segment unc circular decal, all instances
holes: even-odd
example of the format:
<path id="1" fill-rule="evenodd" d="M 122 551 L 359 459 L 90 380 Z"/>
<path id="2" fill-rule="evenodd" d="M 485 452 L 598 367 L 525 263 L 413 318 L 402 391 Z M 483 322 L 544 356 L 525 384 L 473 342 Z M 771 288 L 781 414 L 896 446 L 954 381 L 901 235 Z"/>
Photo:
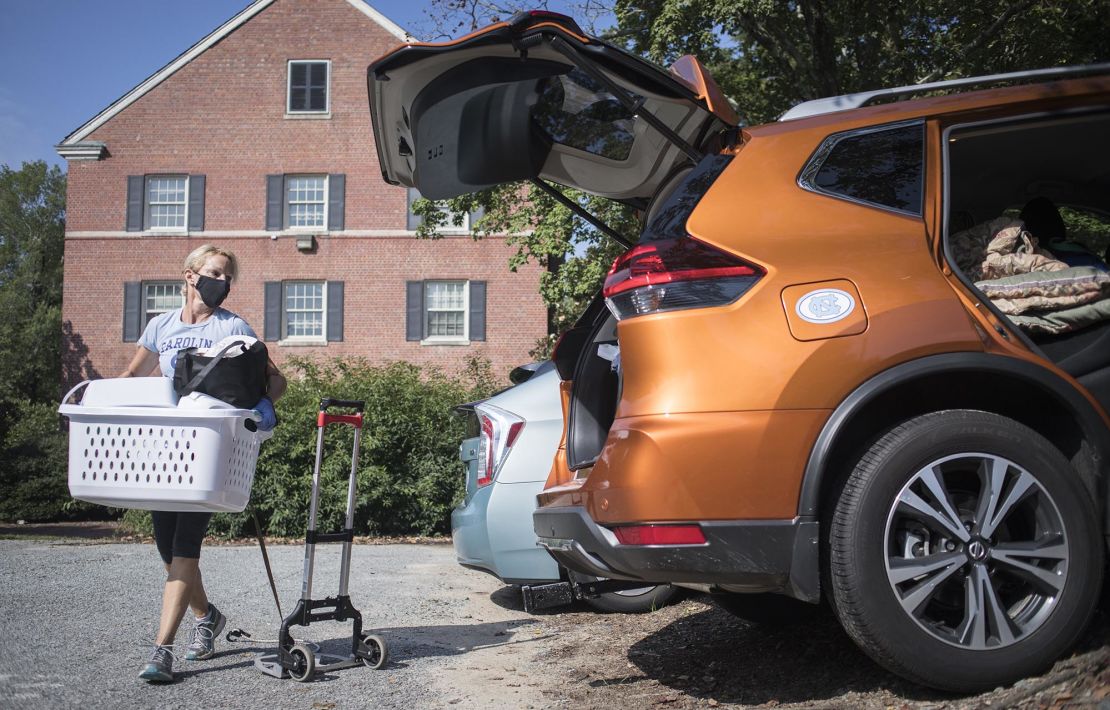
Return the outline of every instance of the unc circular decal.
<path id="1" fill-rule="evenodd" d="M 839 289 L 820 289 L 806 294 L 797 301 L 796 312 L 799 317 L 810 323 L 823 324 L 837 322 L 851 314 L 855 307 L 855 299 L 848 293 Z"/>

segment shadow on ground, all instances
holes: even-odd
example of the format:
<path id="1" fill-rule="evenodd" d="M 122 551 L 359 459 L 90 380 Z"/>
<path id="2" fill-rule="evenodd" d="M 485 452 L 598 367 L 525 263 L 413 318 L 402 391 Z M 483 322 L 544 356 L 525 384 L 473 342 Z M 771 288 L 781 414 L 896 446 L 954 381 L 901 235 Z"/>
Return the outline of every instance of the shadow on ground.
<path id="1" fill-rule="evenodd" d="M 843 631 L 831 612 L 816 615 L 803 625 L 783 626 L 754 624 L 737 619 L 723 609 L 713 608 L 683 617 L 629 647 L 628 658 L 645 676 L 658 680 L 660 684 L 694 697 L 713 698 L 720 702 L 752 704 L 811 702 L 836 698 L 852 692 L 866 693 L 886 688 L 903 697 L 916 700 L 942 699 L 948 696 L 921 689 L 882 670 L 855 646 Z"/>
<path id="2" fill-rule="evenodd" d="M 850 640 L 829 610 L 804 624 L 791 627 L 752 624 L 735 618 L 722 609 L 715 607 L 679 618 L 630 646 L 626 659 L 643 674 L 643 678 L 596 678 L 589 684 L 595 688 L 654 678 L 662 686 L 692 698 L 713 699 L 721 703 L 758 704 L 816 703 L 842 701 L 856 694 L 878 693 L 911 702 L 974 703 L 975 697 L 956 696 L 920 687 L 883 670 Z M 1103 603 L 1074 652 L 1075 656 L 1057 666 L 1083 665 L 1083 655 L 1096 659 L 1104 655 L 1110 632 L 1110 609 L 1104 593 Z M 1054 671 L 1048 672 L 1042 685 L 1051 681 Z"/>

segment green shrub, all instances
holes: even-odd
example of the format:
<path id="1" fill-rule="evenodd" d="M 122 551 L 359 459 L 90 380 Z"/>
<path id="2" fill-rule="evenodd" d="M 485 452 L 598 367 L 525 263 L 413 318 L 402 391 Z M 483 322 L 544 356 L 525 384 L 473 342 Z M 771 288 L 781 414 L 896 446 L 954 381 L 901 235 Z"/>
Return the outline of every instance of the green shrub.
<path id="1" fill-rule="evenodd" d="M 55 403 L 34 402 L 26 399 L 0 401 L 0 508 L 0 520 L 47 521 L 94 515 L 105 518 L 107 510 L 73 500 L 69 495 L 66 475 L 68 455 L 67 439 Z"/>
<path id="2" fill-rule="evenodd" d="M 120 521 L 120 530 L 126 534 L 139 535 L 149 537 L 153 537 L 153 525 L 150 511 L 133 509 L 129 509 L 124 511 Z"/>
<path id="3" fill-rule="evenodd" d="M 463 420 L 451 413 L 455 405 L 491 394 L 495 384 L 487 361 L 474 360 L 459 378 L 404 362 L 375 367 L 360 359 L 318 361 L 296 358 L 284 365 L 290 386 L 277 405 L 279 423 L 272 438 L 262 446 L 250 502 L 269 535 L 294 537 L 303 535 L 307 524 L 317 433 L 316 422 L 319 400 L 325 396 L 366 401 L 365 422 L 358 465 L 358 492 L 355 522 L 356 534 L 431 534 L 449 532 L 449 512 L 463 491 L 464 476 L 457 449 L 465 434 Z M 343 528 L 354 429 L 346 425 L 326 428 L 317 527 L 324 532 Z M 242 536 L 254 533 L 249 513 L 215 516 L 209 531 L 221 536 Z"/>

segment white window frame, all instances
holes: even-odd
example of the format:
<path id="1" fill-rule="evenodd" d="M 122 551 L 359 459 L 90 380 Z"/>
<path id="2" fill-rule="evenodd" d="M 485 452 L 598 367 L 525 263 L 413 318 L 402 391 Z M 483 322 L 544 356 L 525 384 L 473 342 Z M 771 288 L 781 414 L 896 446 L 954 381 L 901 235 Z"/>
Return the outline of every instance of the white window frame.
<path id="1" fill-rule="evenodd" d="M 292 279 L 282 281 L 281 296 L 281 336 L 278 344 L 284 345 L 309 344 L 318 345 L 327 343 L 328 289 L 326 280 L 316 279 Z M 294 284 L 320 284 L 322 292 L 322 304 L 321 308 L 322 322 L 321 334 L 316 336 L 292 336 L 288 335 L 287 287 Z"/>
<path id="2" fill-rule="evenodd" d="M 179 310 L 184 304 L 184 295 L 181 291 L 182 287 L 182 280 L 160 280 L 142 281 L 141 306 L 143 317 L 142 325 L 144 329 L 153 318 L 164 313 Z M 151 287 L 163 287 L 164 285 L 176 290 L 181 302 L 175 307 L 163 310 L 152 310 L 148 308 L 148 289 Z"/>
<path id="3" fill-rule="evenodd" d="M 143 221 L 144 231 L 159 233 L 187 233 L 189 226 L 189 218 L 190 180 L 188 174 L 167 173 L 169 174 L 149 174 L 144 176 L 143 187 Z M 152 226 L 151 221 L 151 207 L 155 205 L 176 205 L 182 203 L 172 202 L 161 202 L 153 203 L 150 198 L 149 187 L 151 179 L 184 179 L 184 218 L 183 225 L 170 227 L 164 226 Z"/>
<path id="4" fill-rule="evenodd" d="M 287 61 L 287 85 L 285 114 L 290 117 L 303 116 L 330 116 L 331 84 L 331 60 L 325 59 L 292 59 Z M 325 110 L 295 110 L 291 108 L 292 72 L 292 65 L 297 64 L 319 64 L 324 63 L 326 67 L 325 96 Z"/>
<path id="5" fill-rule="evenodd" d="M 445 209 L 438 210 L 448 216 L 445 224 L 437 229 L 438 234 L 451 235 L 463 235 L 471 233 L 471 213 L 467 212 L 463 213 L 462 225 L 458 226 L 454 225 L 453 216 L 458 213 L 451 212 Z M 411 187 L 407 189 L 412 192 L 412 197 L 417 198 L 422 197 L 416 189 Z M 412 199 L 410 199 L 408 206 L 408 215 L 415 216 L 412 210 Z"/>
<path id="6" fill-rule="evenodd" d="M 451 212 L 445 209 L 439 210 L 447 215 L 447 220 L 445 224 L 438 228 L 438 232 L 442 234 L 469 234 L 471 230 L 470 220 L 471 216 L 469 212 L 463 213 L 462 225 L 458 226 L 454 224 L 453 218 L 456 213 Z"/>
<path id="7" fill-rule="evenodd" d="M 424 331 L 424 337 L 421 342 L 425 345 L 450 344 L 469 344 L 470 312 L 469 304 L 470 298 L 469 280 L 459 279 L 425 279 L 423 283 L 422 327 Z M 435 336 L 428 334 L 428 318 L 429 310 L 428 288 L 430 284 L 441 284 L 444 283 L 463 283 L 463 302 L 462 306 L 463 318 L 463 335 Z M 458 309 L 437 309 L 435 310 L 454 311 Z"/>
<path id="8" fill-rule="evenodd" d="M 330 182 L 328 174 L 314 173 L 301 173 L 297 174 L 288 174 L 284 176 L 282 188 L 283 192 L 283 223 L 286 231 L 317 234 L 329 230 L 328 220 L 330 208 Z M 289 180 L 299 178 L 322 178 L 324 187 L 323 204 L 323 224 L 318 226 L 295 226 L 290 224 Z M 313 203 L 297 203 L 300 204 L 317 204 Z"/>

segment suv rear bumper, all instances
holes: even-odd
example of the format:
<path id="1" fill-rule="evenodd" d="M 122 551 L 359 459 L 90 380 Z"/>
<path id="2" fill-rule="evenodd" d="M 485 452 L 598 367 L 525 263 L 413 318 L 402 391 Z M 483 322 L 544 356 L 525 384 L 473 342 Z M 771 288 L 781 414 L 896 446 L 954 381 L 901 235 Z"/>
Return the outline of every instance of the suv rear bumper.
<path id="1" fill-rule="evenodd" d="M 689 583 L 727 588 L 731 591 L 778 592 L 806 601 L 819 601 L 818 525 L 816 521 L 797 518 L 790 520 L 705 521 L 699 523 L 706 539 L 706 544 L 633 546 L 619 544 L 612 531 L 594 522 L 582 506 L 539 508 L 532 517 L 539 541 L 561 565 L 578 572 L 599 577 L 661 583 Z"/>

